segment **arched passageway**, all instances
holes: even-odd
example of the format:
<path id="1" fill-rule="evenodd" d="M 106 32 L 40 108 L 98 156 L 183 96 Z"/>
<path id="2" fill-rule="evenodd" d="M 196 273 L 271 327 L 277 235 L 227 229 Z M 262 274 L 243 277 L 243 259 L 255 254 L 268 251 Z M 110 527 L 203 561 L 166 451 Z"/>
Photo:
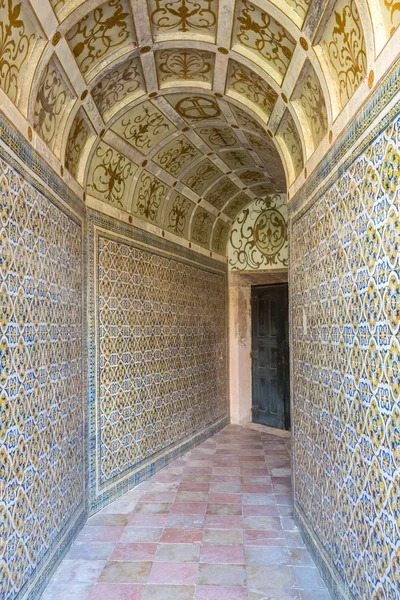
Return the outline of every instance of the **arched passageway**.
<path id="1" fill-rule="evenodd" d="M 399 294 L 399 82 L 400 12 L 398 3 L 390 0 L 108 0 L 0 0 L 0 596 L 8 600 L 37 599 L 87 519 L 175 460 L 192 461 L 187 452 L 213 435 L 254 437 L 247 429 L 219 431 L 231 423 L 248 424 L 251 410 L 251 286 L 289 281 L 290 303 L 291 400 L 295 518 L 334 598 L 398 599 L 399 595 Z M 273 207 L 279 214 L 273 227 L 265 216 Z"/>

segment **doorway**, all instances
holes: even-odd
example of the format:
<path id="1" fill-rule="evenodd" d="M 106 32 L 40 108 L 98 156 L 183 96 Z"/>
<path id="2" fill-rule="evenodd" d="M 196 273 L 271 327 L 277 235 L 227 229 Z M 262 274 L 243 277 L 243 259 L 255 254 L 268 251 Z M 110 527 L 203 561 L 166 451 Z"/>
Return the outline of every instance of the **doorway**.
<path id="1" fill-rule="evenodd" d="M 290 430 L 289 365 L 288 293 L 288 287 L 287 283 L 272 285 L 252 286 L 251 291 L 252 345 L 252 422 L 261 424 L 280 429 Z"/>

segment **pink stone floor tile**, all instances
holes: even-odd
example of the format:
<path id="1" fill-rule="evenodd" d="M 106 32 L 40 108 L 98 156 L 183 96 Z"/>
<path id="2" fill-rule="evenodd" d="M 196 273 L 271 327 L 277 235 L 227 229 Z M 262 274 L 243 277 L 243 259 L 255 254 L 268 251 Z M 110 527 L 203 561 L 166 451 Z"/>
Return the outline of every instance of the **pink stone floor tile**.
<path id="1" fill-rule="evenodd" d="M 156 492 L 148 491 L 141 497 L 141 502 L 152 503 L 173 503 L 175 496 L 175 492 Z"/>
<path id="2" fill-rule="evenodd" d="M 170 529 L 165 529 L 161 539 L 161 543 L 178 543 L 187 544 L 189 543 L 194 544 L 201 543 L 203 535 L 203 529 Z"/>
<path id="3" fill-rule="evenodd" d="M 154 543 L 117 543 L 109 559 L 111 561 L 144 561 L 153 560 L 158 545 Z"/>
<path id="4" fill-rule="evenodd" d="M 241 504 L 241 495 L 234 493 L 218 493 L 210 492 L 208 499 L 208 503 L 223 504 Z"/>
<path id="5" fill-rule="evenodd" d="M 204 515 L 206 511 L 207 505 L 206 503 L 185 503 L 174 503 L 171 507 L 170 514 L 194 515 Z"/>
<path id="6" fill-rule="evenodd" d="M 153 563 L 147 583 L 156 584 L 192 585 L 196 583 L 198 570 L 198 564 L 193 563 L 162 562 L 158 563 Z"/>
<path id="7" fill-rule="evenodd" d="M 148 527 L 157 528 L 161 527 L 165 527 L 167 519 L 167 515 L 161 514 L 163 515 L 153 514 L 134 514 L 129 522 L 129 526 Z"/>
<path id="8" fill-rule="evenodd" d="M 94 587 L 89 596 L 89 600 L 141 600 L 144 586 L 139 584 L 117 584 L 99 583 Z"/>
<path id="9" fill-rule="evenodd" d="M 232 564 L 245 564 L 245 558 L 243 548 L 242 546 L 216 545 L 203 544 L 201 548 L 200 562 L 205 563 Z"/>
<path id="10" fill-rule="evenodd" d="M 246 600 L 248 599 L 246 588 L 242 587 L 223 586 L 219 586 L 199 585 L 196 589 L 194 600 Z"/>
<path id="11" fill-rule="evenodd" d="M 327 592 L 293 519 L 289 443 L 271 434 L 236 426 L 229 426 L 108 506 L 93 517 L 83 529 L 43 595 L 43 600 L 183 600 L 288 600 L 328 600 Z"/>
<path id="12" fill-rule="evenodd" d="M 271 516 L 276 517 L 280 516 L 277 506 L 273 505 L 243 505 L 242 510 L 243 508 L 243 516 Z"/>

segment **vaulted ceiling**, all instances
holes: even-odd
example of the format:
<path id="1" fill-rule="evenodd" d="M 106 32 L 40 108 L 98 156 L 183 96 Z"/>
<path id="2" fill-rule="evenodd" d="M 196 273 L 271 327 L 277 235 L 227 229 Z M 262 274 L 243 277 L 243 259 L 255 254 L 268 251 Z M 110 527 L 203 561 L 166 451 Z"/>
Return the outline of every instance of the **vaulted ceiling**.
<path id="1" fill-rule="evenodd" d="M 304 169 L 306 163 L 327 136 L 330 126 L 369 73 L 369 66 L 400 23 L 400 10 L 395 0 L 338 0 L 334 3 L 315 0 L 112 0 L 104 3 L 98 0 L 0 0 L 0 87 L 33 127 L 32 142 L 60 160 L 62 175 L 90 204 L 101 210 L 108 206 L 178 237 L 223 256 L 232 220 L 248 203 L 272 193 L 284 193 Z M 369 15 L 369 9 L 375 10 L 374 25 Z"/>

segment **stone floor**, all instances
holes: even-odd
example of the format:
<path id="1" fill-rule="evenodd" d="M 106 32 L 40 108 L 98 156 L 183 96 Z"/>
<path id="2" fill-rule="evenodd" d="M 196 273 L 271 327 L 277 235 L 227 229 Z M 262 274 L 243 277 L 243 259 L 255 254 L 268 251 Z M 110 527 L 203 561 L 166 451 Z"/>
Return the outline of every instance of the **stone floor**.
<path id="1" fill-rule="evenodd" d="M 289 441 L 277 436 L 243 427 L 230 426 L 172 463 L 166 468 L 107 507 L 88 521 L 44 592 L 42 600 L 292 600 L 326 600 L 330 597 L 292 519 Z"/>

